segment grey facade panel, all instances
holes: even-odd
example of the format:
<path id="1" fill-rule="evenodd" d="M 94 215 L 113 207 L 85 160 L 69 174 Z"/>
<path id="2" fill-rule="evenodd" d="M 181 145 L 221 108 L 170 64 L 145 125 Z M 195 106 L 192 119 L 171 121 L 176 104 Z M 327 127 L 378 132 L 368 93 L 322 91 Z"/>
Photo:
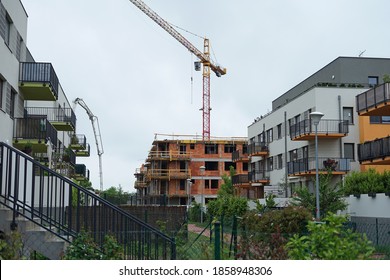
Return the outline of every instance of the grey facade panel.
<path id="1" fill-rule="evenodd" d="M 377 58 L 355 57 L 339 57 L 303 81 L 276 99 L 272 103 L 272 110 L 279 108 L 308 90 L 319 83 L 346 84 L 359 84 L 364 86 L 368 86 L 368 76 L 375 76 L 379 78 L 379 83 L 381 83 L 384 74 L 390 74 L 390 58 Z"/>

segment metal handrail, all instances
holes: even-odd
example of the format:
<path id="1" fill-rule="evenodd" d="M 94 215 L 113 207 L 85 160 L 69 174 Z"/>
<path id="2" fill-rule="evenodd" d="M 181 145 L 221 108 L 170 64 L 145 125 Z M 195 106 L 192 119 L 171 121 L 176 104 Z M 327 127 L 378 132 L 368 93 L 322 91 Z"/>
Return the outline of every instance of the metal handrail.
<path id="1" fill-rule="evenodd" d="M 361 144 L 358 144 L 358 158 L 360 162 L 369 160 L 380 159 L 390 156 L 390 136 L 388 136 L 383 138 L 377 139 L 370 141 L 365 142 Z"/>
<path id="2" fill-rule="evenodd" d="M 346 158 L 324 157 L 319 157 L 318 160 L 319 166 L 319 170 L 323 171 L 327 171 L 329 170 L 337 172 L 347 172 L 351 170 L 351 165 L 350 163 L 351 159 Z M 287 165 L 288 170 L 288 174 L 294 174 L 298 173 L 311 172 L 316 170 L 316 157 L 310 157 L 308 158 L 304 158 L 288 162 Z"/>
<path id="3" fill-rule="evenodd" d="M 390 83 L 385 83 L 375 87 L 356 96 L 356 98 L 357 112 L 360 113 L 376 107 L 380 104 L 382 104 L 388 101 L 390 101 Z"/>
<path id="4" fill-rule="evenodd" d="M 90 232 L 93 239 L 99 246 L 103 246 L 104 236 L 108 234 L 113 235 L 124 250 L 125 259 L 176 259 L 176 245 L 174 240 L 158 230 L 134 216 L 100 197 L 94 193 L 78 185 L 71 180 L 42 165 L 24 153 L 0 141 L 0 203 L 4 206 L 13 210 L 13 224 L 16 224 L 16 216 L 22 216 L 44 228 L 64 240 L 68 242 L 82 231 Z"/>
<path id="5" fill-rule="evenodd" d="M 349 122 L 346 120 L 339 121 L 341 120 L 327 119 L 321 119 L 317 126 L 318 134 L 343 134 L 345 135 L 349 133 Z M 306 119 L 290 126 L 290 136 L 292 139 L 299 136 L 310 134 L 315 134 L 315 126 L 311 119 Z"/>

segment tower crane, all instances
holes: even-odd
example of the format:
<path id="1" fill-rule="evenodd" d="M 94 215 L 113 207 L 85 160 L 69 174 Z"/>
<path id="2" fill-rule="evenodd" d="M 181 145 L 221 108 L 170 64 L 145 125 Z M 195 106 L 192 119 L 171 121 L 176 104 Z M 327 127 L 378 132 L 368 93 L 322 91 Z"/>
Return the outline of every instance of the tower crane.
<path id="1" fill-rule="evenodd" d="M 83 99 L 79 98 L 77 98 L 73 101 L 74 105 L 74 110 L 77 104 L 79 104 L 86 112 L 91 122 L 95 139 L 97 149 L 97 153 L 99 158 L 99 168 L 100 186 L 100 190 L 103 191 L 103 181 L 102 160 L 102 154 L 104 153 L 103 148 L 100 129 L 98 119 L 98 117 L 94 115 L 87 105 L 86 104 Z"/>
<path id="2" fill-rule="evenodd" d="M 219 77 L 226 74 L 226 69 L 217 64 L 214 64 L 210 59 L 210 48 L 209 39 L 204 38 L 204 51 L 203 53 L 194 46 L 184 37 L 171 25 L 150 8 L 141 0 L 128 0 L 154 21 L 178 41 L 192 53 L 197 56 L 200 61 L 203 65 L 203 105 L 201 109 L 203 117 L 203 130 L 202 134 L 203 140 L 210 140 L 210 113 L 211 109 L 210 104 L 210 74 L 211 70 Z"/>

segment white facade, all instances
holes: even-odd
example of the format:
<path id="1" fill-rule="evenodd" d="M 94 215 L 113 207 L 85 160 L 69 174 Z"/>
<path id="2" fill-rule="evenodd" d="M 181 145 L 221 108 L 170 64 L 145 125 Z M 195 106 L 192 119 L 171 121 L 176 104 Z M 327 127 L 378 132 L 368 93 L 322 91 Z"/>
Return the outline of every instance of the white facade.
<path id="1" fill-rule="evenodd" d="M 13 129 L 13 121 L 11 115 L 21 117 L 23 113 L 23 99 L 18 90 L 19 76 L 19 61 L 25 61 L 27 52 L 25 43 L 27 36 L 27 15 L 20 1 L 12 0 L 2 0 L 0 3 L 0 18 L 3 18 L 0 22 L 3 32 L 0 31 L 0 118 L 0 141 L 12 143 Z"/>
<path id="2" fill-rule="evenodd" d="M 349 116 L 351 122 L 348 127 L 350 132 L 344 137 L 338 138 L 318 138 L 319 143 L 318 158 L 345 158 L 344 143 L 353 144 L 354 150 L 353 158 L 351 161 L 350 170 L 359 170 L 359 163 L 356 161 L 357 157 L 357 143 L 359 143 L 359 130 L 358 115 L 355 108 L 355 96 L 368 89 L 363 87 L 359 88 L 353 88 L 334 86 L 336 87 L 314 87 L 303 93 L 281 107 L 264 116 L 260 117 L 248 127 L 248 138 L 249 142 L 260 142 L 265 141 L 269 149 L 269 154 L 265 159 L 264 165 L 260 165 L 263 159 L 260 157 L 251 157 L 251 170 L 264 167 L 270 171 L 270 186 L 265 186 L 265 192 L 270 189 L 283 189 L 287 196 L 291 195 L 291 192 L 295 186 L 304 186 L 313 187 L 315 176 L 294 176 L 286 175 L 286 155 L 287 157 L 287 162 L 294 160 L 290 153 L 294 150 L 298 151 L 295 159 L 310 158 L 315 158 L 315 140 L 296 141 L 292 141 L 289 134 L 290 130 L 290 125 L 310 118 L 309 113 L 317 111 L 322 112 L 324 115 L 321 121 L 329 120 L 340 121 Z M 335 176 L 334 180 L 341 180 L 342 176 Z M 284 187 L 286 179 L 288 183 L 287 192 Z M 352 112 L 352 117 L 348 115 L 344 116 L 348 111 Z M 285 126 L 287 126 L 287 135 L 285 135 Z"/>

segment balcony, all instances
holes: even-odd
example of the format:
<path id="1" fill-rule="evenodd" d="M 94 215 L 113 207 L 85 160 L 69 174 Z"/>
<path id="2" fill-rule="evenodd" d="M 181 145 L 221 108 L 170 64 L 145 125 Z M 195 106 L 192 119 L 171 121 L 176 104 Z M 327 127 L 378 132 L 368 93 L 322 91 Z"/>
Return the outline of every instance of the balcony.
<path id="1" fill-rule="evenodd" d="M 378 86 L 358 95 L 356 98 L 357 107 L 357 111 L 360 116 L 390 116 L 390 83 L 386 83 Z"/>
<path id="2" fill-rule="evenodd" d="M 186 152 L 180 151 L 168 150 L 170 151 L 150 151 L 148 157 L 147 161 L 164 160 L 172 161 L 177 160 L 191 160 L 191 154 Z"/>
<path id="3" fill-rule="evenodd" d="M 159 180 L 183 179 L 187 179 L 191 177 L 191 173 L 189 169 L 151 169 L 147 171 L 147 179 L 150 180 L 156 179 Z"/>
<path id="4" fill-rule="evenodd" d="M 248 152 L 249 156 L 260 156 L 264 157 L 268 155 L 269 154 L 269 150 L 266 142 L 254 142 L 254 143 L 250 143 L 248 146 Z"/>
<path id="5" fill-rule="evenodd" d="M 264 185 L 265 185 L 269 184 L 270 180 L 270 172 L 267 170 L 254 170 L 249 173 L 249 179 L 250 183 L 260 183 Z"/>
<path id="6" fill-rule="evenodd" d="M 249 161 L 249 157 L 247 152 L 243 152 L 243 150 L 237 150 L 232 153 L 232 162 L 247 162 Z"/>
<path id="7" fill-rule="evenodd" d="M 82 164 L 76 164 L 74 168 L 74 172 L 71 177 L 76 180 L 79 181 L 83 182 L 88 181 L 90 176 L 89 171 L 86 167 L 86 165 Z"/>
<path id="8" fill-rule="evenodd" d="M 350 171 L 351 167 L 350 166 L 350 159 L 344 158 L 333 158 L 319 157 L 318 161 L 319 165 L 318 169 L 320 174 L 326 174 L 330 172 L 334 175 L 343 175 Z M 289 162 L 288 163 L 288 174 L 295 176 L 310 176 L 316 174 L 316 162 L 315 157 L 311 158 L 301 159 Z"/>
<path id="9" fill-rule="evenodd" d="M 78 157 L 89 157 L 90 155 L 90 144 L 87 143 L 85 149 L 82 149 L 74 150 L 75 155 Z"/>
<path id="10" fill-rule="evenodd" d="M 61 108 L 39 107 L 26 107 L 25 110 L 27 117 L 39 117 L 43 118 L 44 117 L 48 119 L 48 120 L 54 127 L 58 131 L 74 131 L 76 126 L 76 116 L 71 108 Z"/>
<path id="11" fill-rule="evenodd" d="M 249 187 L 250 185 L 249 178 L 249 174 L 237 174 L 232 177 L 232 182 L 233 186 L 240 187 Z"/>
<path id="12" fill-rule="evenodd" d="M 321 119 L 318 125 L 317 130 L 318 134 L 318 138 L 322 138 L 335 139 L 341 138 L 345 136 L 349 133 L 349 128 L 348 121 L 333 120 L 325 119 Z M 315 128 L 314 123 L 312 123 L 311 119 L 307 119 L 295 124 L 290 126 L 290 136 L 291 140 L 295 141 L 310 140 L 315 140 Z"/>
<path id="13" fill-rule="evenodd" d="M 34 118 L 16 118 L 14 122 L 13 146 L 23 151 L 27 145 L 31 147 L 34 153 L 47 153 L 47 145 L 48 140 L 55 145 L 57 144 L 57 131 L 45 117 L 36 117 Z"/>
<path id="14" fill-rule="evenodd" d="M 59 81 L 57 76 L 51 64 L 52 63 L 46 63 L 24 62 L 20 64 L 19 83 L 19 88 L 22 93 L 25 100 L 39 100 L 54 101 L 58 99 L 58 95 Z"/>
<path id="15" fill-rule="evenodd" d="M 71 148 L 74 150 L 83 150 L 87 148 L 86 138 L 85 135 L 77 134 L 73 134 L 71 138 L 70 147 Z"/>
<path id="16" fill-rule="evenodd" d="M 358 159 L 361 164 L 376 165 L 390 165 L 390 136 L 386 136 L 388 137 L 378 139 L 371 141 L 366 142 L 358 145 Z"/>

